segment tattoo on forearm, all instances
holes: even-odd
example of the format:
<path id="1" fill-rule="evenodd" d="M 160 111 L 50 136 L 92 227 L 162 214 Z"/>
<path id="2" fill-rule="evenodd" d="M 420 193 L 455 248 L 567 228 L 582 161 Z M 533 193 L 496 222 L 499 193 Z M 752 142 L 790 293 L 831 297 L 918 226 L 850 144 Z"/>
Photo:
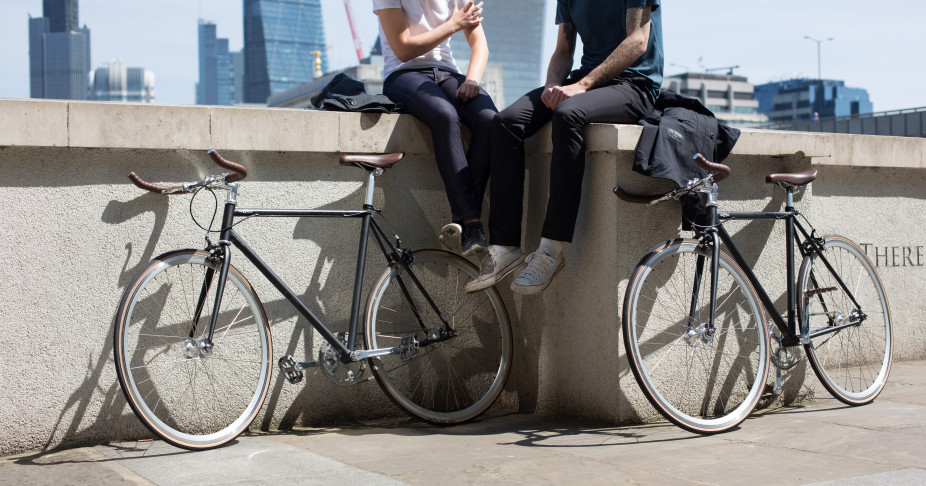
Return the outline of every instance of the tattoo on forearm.
<path id="1" fill-rule="evenodd" d="M 576 41 L 577 33 L 576 29 L 574 25 L 570 23 L 565 23 L 563 27 L 564 38 L 565 44 L 569 49 L 570 52 L 574 52 L 576 45 Z"/>

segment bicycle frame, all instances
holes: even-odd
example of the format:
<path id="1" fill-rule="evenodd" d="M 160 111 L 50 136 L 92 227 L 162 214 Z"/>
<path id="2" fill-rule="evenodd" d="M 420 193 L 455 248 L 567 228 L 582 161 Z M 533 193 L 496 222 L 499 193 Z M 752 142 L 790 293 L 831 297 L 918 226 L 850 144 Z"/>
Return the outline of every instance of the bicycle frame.
<path id="1" fill-rule="evenodd" d="M 238 183 L 228 183 L 229 193 L 224 208 L 219 243 L 212 255 L 220 259 L 218 287 L 210 323 L 207 344 L 211 345 L 223 294 L 225 281 L 231 261 L 230 245 L 237 248 L 265 277 L 309 322 L 320 335 L 334 347 L 343 363 L 399 352 L 400 346 L 374 350 L 355 350 L 366 257 L 371 227 L 376 241 L 389 265 L 399 263 L 407 271 L 410 278 L 443 323 L 445 332 L 441 337 L 452 338 L 453 332 L 445 318 L 409 267 L 400 240 L 394 246 L 379 223 L 372 216 L 380 211 L 372 206 L 375 177 L 383 173 L 382 168 L 370 171 L 365 202 L 361 210 L 237 209 L 237 195 Z M 298 297 L 282 280 L 233 229 L 235 217 L 333 218 L 361 218 L 361 229 L 347 338 L 347 344 L 343 343 Z M 193 329 L 197 325 L 207 292 L 214 277 L 214 272 L 206 274 L 193 322 Z M 405 284 L 399 279 L 399 285 L 408 300 L 412 302 Z M 422 319 L 412 303 L 413 310 L 423 328 Z"/>
<path id="2" fill-rule="evenodd" d="M 809 233 L 797 219 L 799 212 L 794 208 L 793 197 L 794 187 L 786 187 L 787 199 L 783 212 L 735 212 L 717 211 L 717 187 L 714 183 L 703 190 L 708 193 L 708 225 L 701 243 L 711 242 L 712 260 L 710 298 L 710 332 L 714 329 L 714 314 L 717 296 L 717 277 L 719 261 L 720 243 L 724 244 L 729 254 L 747 277 L 754 288 L 762 304 L 782 334 L 781 345 L 794 346 L 808 343 L 810 338 L 834 332 L 846 327 L 859 325 L 864 318 L 864 314 L 854 296 L 822 252 L 822 239 L 813 236 L 813 230 Z M 785 220 L 786 231 L 787 318 L 779 311 L 722 223 L 733 220 L 751 220 L 768 219 Z M 798 284 L 795 269 L 795 245 L 803 258 L 813 253 L 820 259 L 852 301 L 853 305 L 861 312 L 861 321 L 823 328 L 810 336 L 804 326 L 798 329 L 803 320 L 797 311 Z M 699 257 L 695 280 L 690 318 L 693 317 L 703 271 L 703 259 Z"/>

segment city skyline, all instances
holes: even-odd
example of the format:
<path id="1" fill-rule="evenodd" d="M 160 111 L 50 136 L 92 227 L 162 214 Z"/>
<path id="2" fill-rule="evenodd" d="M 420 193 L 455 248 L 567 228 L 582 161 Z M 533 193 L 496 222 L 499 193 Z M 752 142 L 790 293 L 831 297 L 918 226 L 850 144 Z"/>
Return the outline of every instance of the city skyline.
<path id="1" fill-rule="evenodd" d="M 896 88 L 926 77 L 926 66 L 911 57 L 918 46 L 926 45 L 926 32 L 917 25 L 918 20 L 926 17 L 926 3 L 904 0 L 874 9 L 858 0 L 822 0 L 809 4 L 795 0 L 783 0 L 772 5 L 745 4 L 731 0 L 666 5 L 663 14 L 666 50 L 666 75 L 737 65 L 736 74 L 748 77 L 753 85 L 799 77 L 817 78 L 817 46 L 803 36 L 834 39 L 821 45 L 822 76 L 869 90 L 875 111 L 926 106 L 926 95 L 920 90 L 900 90 Z M 144 14 L 136 4 L 114 0 L 98 0 L 81 4 L 80 25 L 93 27 L 92 62 L 95 67 L 116 57 L 131 65 L 142 65 L 154 72 L 158 80 L 158 102 L 168 104 L 194 104 L 197 75 L 197 23 L 199 18 L 216 23 L 219 37 L 228 38 L 232 52 L 243 48 L 243 23 L 240 2 L 166 0 L 144 5 Z M 5 61 L 0 68 L 0 98 L 29 98 L 28 16 L 42 16 L 42 2 L 35 0 L 4 0 L 0 12 L 0 53 Z M 356 64 L 356 54 L 341 0 L 321 0 L 331 71 Z M 368 1 L 352 3 L 354 23 L 364 51 L 370 51 L 378 25 Z M 540 64 L 543 72 L 555 41 L 552 9 L 556 0 L 546 0 L 543 53 Z M 485 4 L 485 15 L 491 15 L 493 0 Z"/>

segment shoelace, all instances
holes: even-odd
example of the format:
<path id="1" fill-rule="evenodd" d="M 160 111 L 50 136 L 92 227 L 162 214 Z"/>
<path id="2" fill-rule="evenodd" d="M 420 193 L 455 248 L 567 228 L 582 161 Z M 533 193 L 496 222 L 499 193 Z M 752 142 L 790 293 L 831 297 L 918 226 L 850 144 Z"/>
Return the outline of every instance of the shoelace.
<path id="1" fill-rule="evenodd" d="M 544 253 L 536 252 L 527 257 L 527 261 L 528 265 L 522 273 L 522 275 L 525 279 L 534 280 L 544 275 L 556 262 L 554 258 Z"/>

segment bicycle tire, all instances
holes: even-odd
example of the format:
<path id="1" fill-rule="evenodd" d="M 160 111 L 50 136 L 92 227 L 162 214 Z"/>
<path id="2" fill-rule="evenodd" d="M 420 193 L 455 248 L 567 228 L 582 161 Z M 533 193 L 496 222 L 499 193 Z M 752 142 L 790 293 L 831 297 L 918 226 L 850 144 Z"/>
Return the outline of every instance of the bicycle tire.
<path id="1" fill-rule="evenodd" d="M 492 406 L 503 390 L 511 368 L 512 340 L 510 324 L 506 308 L 496 289 L 491 288 L 471 294 L 464 292 L 465 284 L 478 276 L 478 268 L 458 255 L 440 250 L 421 250 L 412 253 L 409 266 L 456 333 L 456 337 L 419 347 L 417 356 L 404 360 L 398 353 L 371 359 L 371 367 L 380 386 L 393 402 L 410 415 L 431 424 L 449 425 L 462 423 L 474 419 Z M 419 339 L 443 327 L 442 322 L 417 288 L 403 266 L 397 263 L 388 267 L 377 280 L 367 304 L 364 331 L 367 349 L 388 348 L 400 344 L 402 339 L 416 333 Z M 424 333 L 411 306 L 417 309 L 426 328 Z"/>
<path id="2" fill-rule="evenodd" d="M 632 372 L 646 397 L 663 417 L 684 429 L 698 434 L 712 434 L 730 430 L 747 418 L 763 394 L 769 369 L 769 358 L 765 315 L 754 289 L 744 274 L 725 252 L 720 252 L 715 328 L 713 337 L 698 333 L 709 319 L 711 249 L 700 247 L 698 239 L 678 239 L 658 245 L 640 261 L 629 280 L 622 313 L 622 329 L 625 348 Z M 703 257 L 704 269 L 694 315 L 694 327 L 689 326 L 689 314 L 692 306 L 695 268 L 699 256 Z"/>
<path id="3" fill-rule="evenodd" d="M 852 326 L 810 339 L 805 344 L 805 350 L 812 368 L 824 387 L 838 400 L 852 406 L 867 404 L 874 400 L 886 384 L 892 361 L 892 327 L 890 310 L 886 294 L 875 268 L 861 249 L 849 239 L 835 234 L 823 237 L 823 253 L 853 295 L 867 317 L 857 326 Z M 818 258 L 815 252 L 804 257 L 799 274 L 800 292 L 800 312 L 803 331 L 810 333 L 826 327 L 850 322 L 855 317 L 855 306 L 829 270 Z"/>
<path id="4" fill-rule="evenodd" d="M 127 287 L 117 312 L 114 336 L 114 355 L 117 374 L 123 392 L 134 413 L 147 428 L 166 442 L 185 449 L 196 450 L 215 448 L 232 441 L 248 427 L 260 410 L 269 388 L 271 371 L 270 359 L 272 347 L 270 330 L 262 304 L 245 278 L 233 267 L 229 268 L 220 314 L 214 334 L 211 352 L 199 346 L 206 336 L 215 300 L 215 281 L 208 292 L 194 338 L 189 338 L 192 318 L 207 270 L 217 268 L 209 260 L 210 254 L 194 250 L 180 250 L 161 255 L 150 262 Z"/>

